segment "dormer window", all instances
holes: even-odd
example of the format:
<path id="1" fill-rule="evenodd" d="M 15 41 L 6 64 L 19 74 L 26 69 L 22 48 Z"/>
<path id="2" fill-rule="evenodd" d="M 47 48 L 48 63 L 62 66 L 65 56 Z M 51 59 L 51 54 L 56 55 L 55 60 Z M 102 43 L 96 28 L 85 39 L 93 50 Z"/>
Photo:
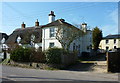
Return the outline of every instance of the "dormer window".
<path id="1" fill-rule="evenodd" d="M 35 39 L 35 35 L 32 34 L 31 37 L 31 41 L 34 41 Z"/>
<path id="2" fill-rule="evenodd" d="M 55 28 L 50 28 L 50 37 L 55 37 Z"/>
<path id="3" fill-rule="evenodd" d="M 2 38 L 1 43 L 4 44 L 5 42 L 5 38 Z"/>
<path id="4" fill-rule="evenodd" d="M 17 38 L 17 43 L 19 44 L 21 40 L 21 37 L 19 35 Z"/>
<path id="5" fill-rule="evenodd" d="M 32 34 L 31 37 L 31 42 L 30 43 L 33 48 L 35 45 L 35 35 Z"/>

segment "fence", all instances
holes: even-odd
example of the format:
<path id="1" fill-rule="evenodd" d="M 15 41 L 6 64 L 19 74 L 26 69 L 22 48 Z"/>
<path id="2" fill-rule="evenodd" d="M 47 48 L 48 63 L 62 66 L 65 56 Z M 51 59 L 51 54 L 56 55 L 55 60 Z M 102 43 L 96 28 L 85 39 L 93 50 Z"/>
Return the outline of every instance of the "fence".
<path id="1" fill-rule="evenodd" d="M 61 56 L 62 64 L 67 65 L 74 64 L 77 60 L 78 57 L 76 57 L 78 56 L 71 53 L 69 54 L 71 55 L 63 55 Z"/>
<path id="2" fill-rule="evenodd" d="M 108 52 L 107 55 L 107 71 L 110 72 L 120 72 L 120 51 L 116 51 L 118 52 Z"/>

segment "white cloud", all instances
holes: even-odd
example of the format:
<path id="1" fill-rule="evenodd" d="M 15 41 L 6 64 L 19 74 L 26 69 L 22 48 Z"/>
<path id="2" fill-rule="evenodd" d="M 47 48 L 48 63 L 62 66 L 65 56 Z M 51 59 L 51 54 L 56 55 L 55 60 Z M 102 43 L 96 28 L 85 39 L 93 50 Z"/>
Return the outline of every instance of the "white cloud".
<path id="1" fill-rule="evenodd" d="M 110 34 L 117 34 L 118 32 L 118 27 L 115 25 L 106 25 L 102 27 L 102 32 L 105 34 L 102 36 L 106 36 Z"/>
<path id="2" fill-rule="evenodd" d="M 116 24 L 118 24 L 118 9 L 115 9 L 115 10 L 107 16 L 110 18 L 111 18 L 112 21 Z"/>
<path id="3" fill-rule="evenodd" d="M 108 15 L 108 17 L 112 24 L 108 24 L 103 26 L 102 29 L 104 36 L 111 34 L 118 34 L 118 9 L 116 9 Z"/>

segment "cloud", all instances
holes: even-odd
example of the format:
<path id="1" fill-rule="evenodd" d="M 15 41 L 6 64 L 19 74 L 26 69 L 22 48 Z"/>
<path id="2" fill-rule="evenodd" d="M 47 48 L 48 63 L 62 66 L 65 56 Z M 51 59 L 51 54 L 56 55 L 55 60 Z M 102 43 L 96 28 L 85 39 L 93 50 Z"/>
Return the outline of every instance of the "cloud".
<path id="1" fill-rule="evenodd" d="M 104 36 L 106 36 L 110 34 L 118 34 L 118 9 L 116 9 L 113 11 L 107 16 L 108 18 L 111 22 L 110 23 L 112 24 L 109 24 L 102 26 L 102 30 L 104 34 Z"/>
<path id="2" fill-rule="evenodd" d="M 105 34 L 102 36 L 106 36 L 110 34 L 117 34 L 118 32 L 118 27 L 115 25 L 106 25 L 102 27 L 102 32 Z"/>
<path id="3" fill-rule="evenodd" d="M 110 18 L 111 18 L 112 21 L 116 24 L 118 24 L 118 9 L 115 9 L 115 10 L 107 16 Z"/>

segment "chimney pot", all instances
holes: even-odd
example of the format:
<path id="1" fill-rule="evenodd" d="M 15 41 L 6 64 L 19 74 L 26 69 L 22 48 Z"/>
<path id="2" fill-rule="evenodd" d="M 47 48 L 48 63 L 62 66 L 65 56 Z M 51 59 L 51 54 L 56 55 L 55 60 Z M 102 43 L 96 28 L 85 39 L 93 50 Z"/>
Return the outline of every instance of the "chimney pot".
<path id="1" fill-rule="evenodd" d="M 35 26 L 39 26 L 38 18 L 35 23 Z"/>
<path id="2" fill-rule="evenodd" d="M 25 26 L 24 21 L 21 25 L 21 29 L 22 27 L 24 29 L 26 25 Z"/>
<path id="3" fill-rule="evenodd" d="M 87 22 L 86 24 L 85 22 L 81 24 L 82 29 L 85 33 L 87 30 Z"/>

